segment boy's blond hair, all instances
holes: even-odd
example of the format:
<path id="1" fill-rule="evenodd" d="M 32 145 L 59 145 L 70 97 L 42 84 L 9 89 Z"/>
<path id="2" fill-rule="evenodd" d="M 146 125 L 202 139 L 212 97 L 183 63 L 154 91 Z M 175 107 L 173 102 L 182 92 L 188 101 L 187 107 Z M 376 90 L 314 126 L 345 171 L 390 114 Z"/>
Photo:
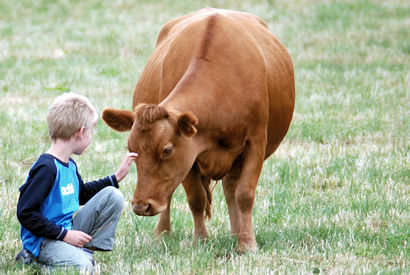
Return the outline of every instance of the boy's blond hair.
<path id="1" fill-rule="evenodd" d="M 58 139 L 69 140 L 75 133 L 83 127 L 86 129 L 90 129 L 97 122 L 98 116 L 95 108 L 87 98 L 78 94 L 70 92 L 57 97 L 51 105 L 47 116 L 47 120 L 50 138 L 53 140 Z"/>

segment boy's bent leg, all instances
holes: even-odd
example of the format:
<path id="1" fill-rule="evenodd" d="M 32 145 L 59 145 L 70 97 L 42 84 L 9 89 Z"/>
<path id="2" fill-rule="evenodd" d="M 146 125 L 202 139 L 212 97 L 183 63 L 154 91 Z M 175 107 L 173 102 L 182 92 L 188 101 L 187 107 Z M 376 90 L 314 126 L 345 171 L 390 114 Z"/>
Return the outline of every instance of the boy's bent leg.
<path id="1" fill-rule="evenodd" d="M 120 218 L 124 202 L 124 196 L 116 187 L 106 187 L 100 191 L 82 207 L 73 220 L 73 229 L 82 231 L 92 236 L 93 239 L 87 244 L 85 246 L 93 249 L 105 251 L 110 251 L 113 249 L 115 233 L 118 222 Z"/>
<path id="2" fill-rule="evenodd" d="M 92 253 L 87 252 L 80 248 L 67 243 L 63 241 L 47 239 L 44 239 L 42 243 L 39 256 L 38 257 L 38 261 L 46 265 L 55 266 L 75 266 L 80 269 L 84 269 L 89 271 L 93 271 L 94 267 L 94 263 L 92 257 Z"/>

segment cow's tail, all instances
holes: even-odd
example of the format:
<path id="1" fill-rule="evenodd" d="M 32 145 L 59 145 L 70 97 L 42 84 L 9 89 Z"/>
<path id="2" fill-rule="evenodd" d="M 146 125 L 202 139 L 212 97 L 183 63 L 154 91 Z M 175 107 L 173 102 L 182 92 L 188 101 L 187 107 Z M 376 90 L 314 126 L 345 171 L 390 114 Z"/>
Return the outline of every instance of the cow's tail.
<path id="1" fill-rule="evenodd" d="M 211 218 L 212 214 L 211 208 L 212 206 L 212 190 L 210 186 L 211 184 L 211 180 L 210 178 L 203 175 L 201 176 L 201 180 L 202 186 L 203 186 L 207 196 L 205 208 L 205 217 L 209 219 Z"/>

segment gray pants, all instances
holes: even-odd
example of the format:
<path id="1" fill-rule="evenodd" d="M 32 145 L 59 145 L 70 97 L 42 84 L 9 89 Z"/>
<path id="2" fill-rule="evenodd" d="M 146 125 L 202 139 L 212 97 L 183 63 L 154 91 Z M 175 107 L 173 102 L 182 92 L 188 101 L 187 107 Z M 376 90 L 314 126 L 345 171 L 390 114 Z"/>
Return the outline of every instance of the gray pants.
<path id="1" fill-rule="evenodd" d="M 119 190 L 114 187 L 106 187 L 100 191 L 80 209 L 73 219 L 73 230 L 80 230 L 92 236 L 92 240 L 84 246 L 94 250 L 107 251 L 112 251 L 114 244 L 115 231 L 122 211 L 124 200 L 124 196 Z M 81 269 L 93 270 L 92 250 L 77 247 L 63 241 L 48 239 L 43 240 L 38 259 L 43 264 L 55 266 L 75 266 Z"/>

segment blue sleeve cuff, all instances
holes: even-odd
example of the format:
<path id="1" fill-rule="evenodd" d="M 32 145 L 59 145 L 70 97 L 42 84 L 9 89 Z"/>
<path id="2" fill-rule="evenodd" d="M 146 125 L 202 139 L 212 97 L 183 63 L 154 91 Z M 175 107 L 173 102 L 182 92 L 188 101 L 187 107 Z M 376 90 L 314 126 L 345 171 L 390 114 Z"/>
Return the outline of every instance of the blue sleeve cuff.
<path id="1" fill-rule="evenodd" d="M 68 231 L 68 230 L 63 227 L 61 227 L 61 230 L 59 234 L 56 238 L 58 240 L 63 240 L 65 237 Z"/>
<path id="2" fill-rule="evenodd" d="M 115 188 L 119 188 L 118 182 L 115 176 L 115 174 L 114 174 L 110 176 L 109 177 L 109 178 L 111 182 L 112 186 L 117 187 Z"/>

